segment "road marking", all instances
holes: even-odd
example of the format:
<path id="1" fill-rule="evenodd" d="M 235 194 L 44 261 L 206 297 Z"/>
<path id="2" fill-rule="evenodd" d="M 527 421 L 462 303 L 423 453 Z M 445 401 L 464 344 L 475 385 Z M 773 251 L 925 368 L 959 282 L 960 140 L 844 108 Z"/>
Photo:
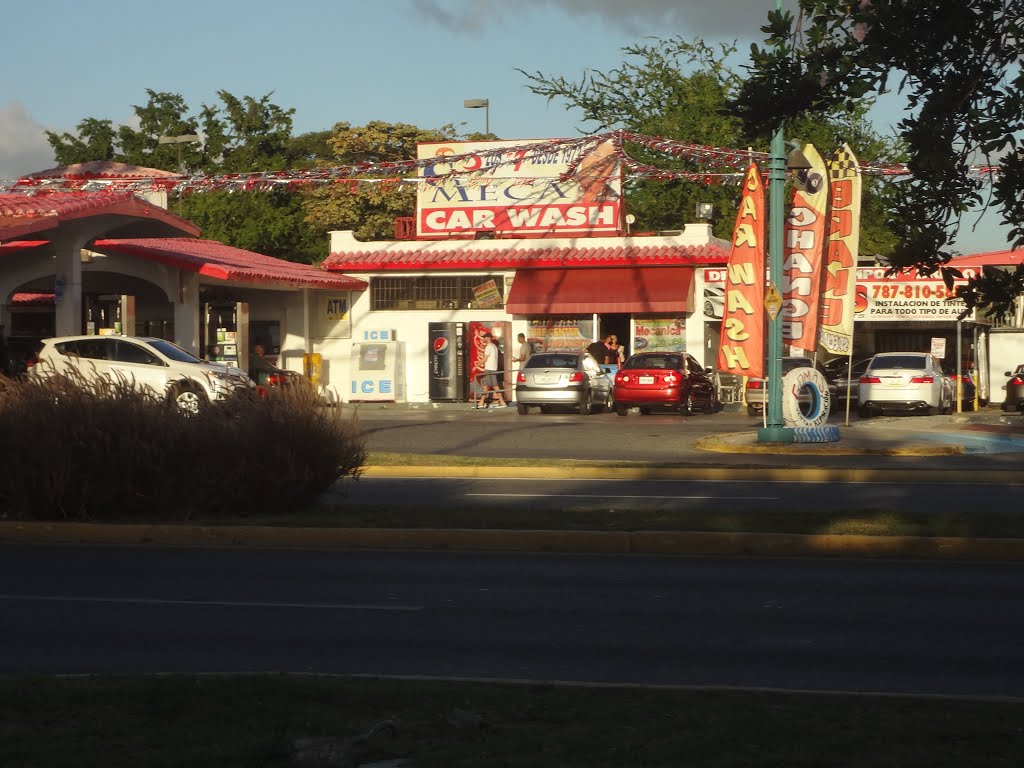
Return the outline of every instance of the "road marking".
<path id="1" fill-rule="evenodd" d="M 423 605 L 394 605 L 327 603 L 289 603 L 250 601 L 229 601 L 151 598 L 60 596 L 37 595 L 0 595 L 0 601 L 31 601 L 97 603 L 150 605 L 173 605 L 213 607 L 314 609 L 325 610 L 358 610 L 412 612 L 425 610 Z"/>
<path id="2" fill-rule="evenodd" d="M 680 500 L 780 500 L 779 496 L 723 496 L 719 495 L 709 496 L 649 495 L 650 494 L 636 495 L 587 494 L 557 494 L 535 493 L 466 493 L 465 496 L 472 497 L 533 498 L 541 497 L 546 498 L 623 499 L 657 499 Z"/>

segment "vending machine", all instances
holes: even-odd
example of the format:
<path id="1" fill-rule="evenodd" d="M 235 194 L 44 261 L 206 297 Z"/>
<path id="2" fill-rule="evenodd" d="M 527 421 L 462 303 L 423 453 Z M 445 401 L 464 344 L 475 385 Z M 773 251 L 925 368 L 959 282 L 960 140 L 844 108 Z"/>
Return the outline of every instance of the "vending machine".
<path id="1" fill-rule="evenodd" d="M 201 317 L 202 326 L 200 338 L 201 344 L 200 356 L 211 362 L 217 362 L 248 370 L 249 350 L 249 311 L 247 302 L 220 301 L 205 303 Z"/>
<path id="2" fill-rule="evenodd" d="M 429 397 L 430 401 L 446 401 L 461 402 L 467 398 L 466 358 L 464 348 L 465 322 L 429 322 L 428 327 Z"/>
<path id="3" fill-rule="evenodd" d="M 367 330 L 362 332 L 361 340 L 351 345 L 351 379 L 350 402 L 374 401 L 393 402 L 405 402 L 404 344 L 398 341 L 394 330 Z"/>
<path id="4" fill-rule="evenodd" d="M 490 333 L 498 347 L 498 374 L 506 399 L 511 401 L 514 390 L 514 373 L 511 369 L 511 359 L 514 355 L 514 341 L 511 337 L 511 323 L 507 321 L 472 321 L 467 323 L 466 348 L 466 368 L 470 394 L 474 398 L 478 398 L 481 393 L 480 378 L 484 371 L 484 353 L 486 345 L 483 337 L 485 333 Z"/>
<path id="5" fill-rule="evenodd" d="M 83 296 L 83 311 L 85 315 L 85 334 L 90 335 L 117 335 L 134 336 L 136 328 L 135 309 L 135 297 L 131 295 L 121 295 L 106 294 Z"/>

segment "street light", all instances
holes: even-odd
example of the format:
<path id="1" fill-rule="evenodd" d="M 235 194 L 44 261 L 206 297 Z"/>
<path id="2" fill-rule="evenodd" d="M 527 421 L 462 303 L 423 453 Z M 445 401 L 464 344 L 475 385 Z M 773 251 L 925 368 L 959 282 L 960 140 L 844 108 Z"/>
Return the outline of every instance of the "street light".
<path id="1" fill-rule="evenodd" d="M 178 148 L 178 169 L 181 174 L 185 172 L 182 161 L 182 144 L 189 143 L 198 143 L 202 140 L 200 136 L 196 134 L 188 134 L 190 135 L 166 136 L 160 136 L 158 139 L 158 144 L 176 144 Z"/>
<path id="2" fill-rule="evenodd" d="M 485 133 L 489 135 L 490 134 L 489 125 L 489 99 L 469 99 L 464 101 L 464 108 L 471 108 L 469 109 L 482 108 L 485 110 Z"/>

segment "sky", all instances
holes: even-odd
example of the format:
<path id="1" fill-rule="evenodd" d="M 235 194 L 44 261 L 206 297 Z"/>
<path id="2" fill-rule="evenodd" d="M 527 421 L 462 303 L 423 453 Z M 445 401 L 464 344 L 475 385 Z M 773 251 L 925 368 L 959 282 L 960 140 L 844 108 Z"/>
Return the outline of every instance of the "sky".
<path id="1" fill-rule="evenodd" d="M 11 179 L 56 165 L 44 131 L 72 132 L 83 118 L 109 119 L 118 125 L 133 120 L 133 106 L 148 102 L 147 89 L 180 94 L 196 115 L 204 104 L 218 104 L 217 91 L 258 98 L 273 93 L 270 100 L 282 108 L 294 108 L 293 133 L 326 130 L 341 121 L 361 126 L 373 120 L 435 128 L 454 123 L 462 133 L 483 132 L 488 116 L 490 131 L 505 139 L 572 137 L 592 131 L 576 111 L 531 93 L 522 70 L 577 81 L 589 70 L 607 72 L 624 62 L 623 47 L 654 37 L 737 43 L 741 52 L 762 38 L 760 31 L 774 0 L 722 0 L 343 0 L 176 0 L 172 3 L 140 3 L 135 0 L 50 0 L 9 4 L 4 11 L 3 49 L 11 73 L 0 92 L 0 179 Z M 976 232 L 963 231 L 959 247 L 966 253 L 1006 248 L 1004 235 L 984 220 Z M 878 117 L 880 131 L 896 123 L 899 115 L 891 109 Z M 489 99 L 489 110 L 464 108 L 466 99 Z"/>

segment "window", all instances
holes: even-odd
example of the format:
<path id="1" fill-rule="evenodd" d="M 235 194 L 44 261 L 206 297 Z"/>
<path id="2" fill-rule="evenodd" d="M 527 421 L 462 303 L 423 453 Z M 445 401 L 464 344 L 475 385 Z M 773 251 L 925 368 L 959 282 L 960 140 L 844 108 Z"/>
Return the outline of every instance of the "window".
<path id="1" fill-rule="evenodd" d="M 66 355 L 74 355 L 85 359 L 104 360 L 111 359 L 112 355 L 110 353 L 111 340 L 97 338 L 95 339 L 81 340 L 62 343 L 57 345 L 58 351 Z"/>
<path id="2" fill-rule="evenodd" d="M 135 344 L 119 339 L 116 343 L 116 349 L 115 358 L 117 362 L 150 365 L 161 365 L 161 361 L 154 354 Z"/>
<path id="3" fill-rule="evenodd" d="M 501 303 L 485 302 L 488 309 L 504 305 L 504 281 L 500 276 L 486 275 L 471 276 L 421 277 L 375 277 L 370 280 L 371 311 L 392 310 L 473 309 L 482 307 L 481 292 L 485 285 L 492 290 L 496 285 Z"/>

